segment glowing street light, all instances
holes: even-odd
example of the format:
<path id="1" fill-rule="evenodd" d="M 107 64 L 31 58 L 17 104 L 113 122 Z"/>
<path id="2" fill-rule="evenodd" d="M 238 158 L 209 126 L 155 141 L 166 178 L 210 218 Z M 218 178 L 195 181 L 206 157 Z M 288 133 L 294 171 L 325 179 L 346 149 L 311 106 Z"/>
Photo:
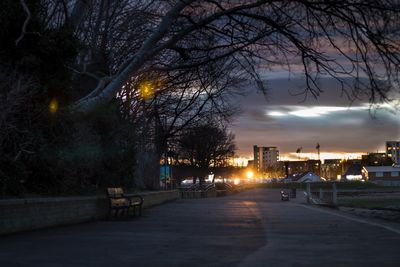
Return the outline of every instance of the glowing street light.
<path id="1" fill-rule="evenodd" d="M 57 112 L 59 105 L 57 100 L 56 99 L 52 99 L 49 104 L 49 109 L 50 113 L 52 113 L 53 114 Z"/>
<path id="2" fill-rule="evenodd" d="M 145 100 L 152 98 L 154 95 L 154 88 L 152 84 L 153 83 L 147 82 L 143 82 L 139 85 L 139 89 L 140 97 Z"/>
<path id="3" fill-rule="evenodd" d="M 247 171 L 246 175 L 248 179 L 249 179 L 253 178 L 254 174 L 252 171 Z"/>

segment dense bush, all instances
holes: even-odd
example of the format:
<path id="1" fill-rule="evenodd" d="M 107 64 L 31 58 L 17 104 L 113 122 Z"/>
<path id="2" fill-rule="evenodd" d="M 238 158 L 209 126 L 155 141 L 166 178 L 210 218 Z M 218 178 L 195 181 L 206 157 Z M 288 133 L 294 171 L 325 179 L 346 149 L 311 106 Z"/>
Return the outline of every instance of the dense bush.
<path id="1" fill-rule="evenodd" d="M 2 27 L 0 31 L 0 100 L 0 187 L 2 196 L 36 194 L 71 194 L 101 191 L 103 186 L 115 185 L 133 185 L 134 151 L 133 140 L 134 126 L 120 115 L 116 101 L 84 117 L 68 114 L 64 108 L 81 94 L 76 87 L 70 86 L 75 82 L 71 70 L 66 68 L 66 63 L 71 63 L 82 48 L 67 28 L 44 30 L 38 17 L 41 11 L 39 1 L 27 1 L 32 15 L 26 33 L 20 41 L 16 42 L 21 33 L 21 26 L 26 18 L 19 1 L 7 0 L 0 2 L 0 20 Z"/>
<path id="2" fill-rule="evenodd" d="M 0 76 L 0 112 L 1 116 L 0 125 L 0 176 L 2 195 L 20 195 L 28 193 L 53 194 L 92 192 L 110 184 L 127 185 L 133 183 L 134 152 L 133 138 L 134 129 L 131 123 L 122 119 L 115 103 L 83 118 L 75 118 L 61 110 L 53 114 L 49 110 L 47 97 L 39 88 L 38 84 L 17 74 L 7 75 L 3 72 Z"/>

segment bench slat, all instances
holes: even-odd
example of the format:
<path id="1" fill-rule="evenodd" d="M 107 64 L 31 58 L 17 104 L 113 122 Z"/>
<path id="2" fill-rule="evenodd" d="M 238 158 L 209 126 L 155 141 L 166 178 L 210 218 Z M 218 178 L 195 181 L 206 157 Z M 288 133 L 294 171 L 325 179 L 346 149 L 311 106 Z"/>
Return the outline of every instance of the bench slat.
<path id="1" fill-rule="evenodd" d="M 129 210 L 132 206 L 134 215 L 135 215 L 135 207 L 139 207 L 139 215 L 141 215 L 141 211 L 143 202 L 143 197 L 139 195 L 132 196 L 128 197 L 124 196 L 124 193 L 122 188 L 107 188 L 107 195 L 109 199 L 109 217 L 111 216 L 111 212 L 114 210 L 115 217 L 119 216 L 118 215 L 118 210 L 122 210 L 124 213 L 129 214 Z M 135 198 L 139 199 L 137 200 L 139 201 L 134 201 Z"/>

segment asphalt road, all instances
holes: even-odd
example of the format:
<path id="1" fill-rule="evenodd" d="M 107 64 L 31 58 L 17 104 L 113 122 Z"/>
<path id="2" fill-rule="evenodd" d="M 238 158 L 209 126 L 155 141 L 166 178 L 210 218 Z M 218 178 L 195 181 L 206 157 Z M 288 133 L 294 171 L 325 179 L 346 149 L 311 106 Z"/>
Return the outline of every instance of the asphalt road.
<path id="1" fill-rule="evenodd" d="M 203 199 L 181 200 L 145 210 L 142 218 L 120 221 L 102 221 L 0 237 L 0 266 L 164 266 L 355 266 L 400 266 L 400 225 L 369 221 L 332 210 L 299 204 L 301 200 L 285 202 L 280 201 L 279 191 L 275 190 L 258 189 L 227 197 Z"/>

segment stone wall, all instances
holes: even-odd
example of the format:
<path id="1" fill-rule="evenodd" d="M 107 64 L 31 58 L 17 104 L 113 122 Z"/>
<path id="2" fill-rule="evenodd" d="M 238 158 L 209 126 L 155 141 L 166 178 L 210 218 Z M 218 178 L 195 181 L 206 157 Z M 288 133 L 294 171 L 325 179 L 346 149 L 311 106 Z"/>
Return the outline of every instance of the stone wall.
<path id="1" fill-rule="evenodd" d="M 0 235 L 43 228 L 77 223 L 105 218 L 108 212 L 108 201 L 106 197 L 94 197 L 68 197 L 46 198 L 18 199 L 0 200 Z M 163 202 L 175 200 L 179 198 L 179 191 L 167 191 L 149 192 L 140 194 L 144 197 L 144 208 L 146 208 L 163 203 Z"/>
<path id="2" fill-rule="evenodd" d="M 214 190 L 202 191 L 181 191 L 180 193 L 180 197 L 183 198 L 204 198 L 213 197 L 217 197 L 217 190 L 213 189 Z"/>

